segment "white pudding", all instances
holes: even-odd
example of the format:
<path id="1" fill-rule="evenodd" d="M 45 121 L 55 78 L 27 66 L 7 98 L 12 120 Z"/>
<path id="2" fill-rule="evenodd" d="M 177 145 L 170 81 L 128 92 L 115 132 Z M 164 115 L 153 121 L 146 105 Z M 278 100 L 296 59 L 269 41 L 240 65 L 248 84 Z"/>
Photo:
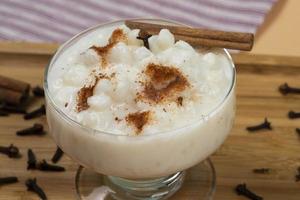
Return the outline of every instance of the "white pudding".
<path id="1" fill-rule="evenodd" d="M 173 36 L 167 29 L 162 29 L 159 34 L 149 37 L 149 49 L 145 47 L 143 41 L 137 38 L 140 30 L 131 30 L 120 22 L 96 28 L 84 33 L 70 41 L 62 47 L 51 61 L 46 80 L 47 116 L 51 132 L 58 145 L 76 161 L 100 173 L 128 178 L 151 178 L 170 174 L 191 167 L 204 159 L 211 154 L 222 144 L 229 132 L 233 124 L 235 101 L 234 86 L 235 78 L 233 65 L 227 54 L 222 50 L 196 50 L 190 45 L 183 41 L 175 41 Z"/>

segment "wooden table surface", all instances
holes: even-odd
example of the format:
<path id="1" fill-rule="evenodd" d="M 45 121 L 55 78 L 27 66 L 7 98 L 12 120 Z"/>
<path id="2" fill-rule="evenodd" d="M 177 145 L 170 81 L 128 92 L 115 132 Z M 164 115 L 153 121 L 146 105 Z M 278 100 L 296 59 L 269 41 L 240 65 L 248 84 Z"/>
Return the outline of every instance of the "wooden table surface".
<path id="1" fill-rule="evenodd" d="M 217 173 L 217 187 L 215 199 L 220 200 L 241 200 L 247 198 L 235 195 L 234 188 L 238 183 L 246 183 L 254 191 L 268 200 L 300 200 L 300 182 L 295 182 L 295 176 L 300 165 L 300 138 L 295 132 L 295 128 L 300 126 L 300 119 L 291 120 L 287 118 L 287 112 L 291 110 L 300 111 L 300 95 L 292 95 L 282 96 L 278 91 L 278 86 L 287 81 L 290 85 L 300 87 L 300 58 L 294 57 L 281 57 L 246 55 L 234 55 L 234 59 L 237 66 L 237 113 L 234 127 L 229 137 L 224 144 L 212 157 Z M 7 117 L 0 117 L 0 145 L 8 145 L 12 143 L 19 147 L 23 156 L 21 159 L 12 159 L 0 154 L 0 176 L 16 176 L 20 179 L 19 183 L 4 186 L 0 186 L 0 200 L 21 200 L 39 199 L 36 195 L 27 191 L 24 182 L 27 178 L 37 177 L 39 185 L 43 187 L 50 200 L 65 199 L 63 200 L 75 199 L 75 190 L 74 181 L 77 164 L 66 156 L 58 163 L 68 170 L 62 173 L 49 173 L 26 170 L 27 155 L 27 149 L 32 148 L 39 158 L 51 159 L 56 147 L 49 134 L 45 136 L 19 137 L 15 134 L 16 130 L 30 126 L 35 122 L 40 122 L 46 124 L 46 118 L 42 117 L 34 120 L 24 121 L 21 115 L 11 115 Z M 30 44 L 26 43 L 0 43 L 0 74 L 30 82 L 33 86 L 42 84 L 44 69 L 57 45 Z M 246 126 L 261 123 L 266 116 L 272 122 L 273 130 L 254 133 L 249 133 L 245 130 Z M 271 168 L 271 174 L 254 174 L 251 169 L 264 167 Z M 42 104 L 41 100 L 35 102 L 32 108 Z"/>

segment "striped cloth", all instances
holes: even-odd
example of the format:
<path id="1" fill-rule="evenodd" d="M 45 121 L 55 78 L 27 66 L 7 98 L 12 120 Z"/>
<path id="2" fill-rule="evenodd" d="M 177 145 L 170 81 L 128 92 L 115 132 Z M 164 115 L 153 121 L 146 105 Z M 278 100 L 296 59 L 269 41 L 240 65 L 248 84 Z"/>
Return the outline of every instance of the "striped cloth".
<path id="1" fill-rule="evenodd" d="M 174 20 L 183 23 L 196 27 L 200 27 L 231 31 L 250 32 L 255 33 L 256 29 L 263 23 L 265 15 L 269 11 L 276 0 L 182 0 L 100 0 L 1 0 L 0 5 L 0 40 L 32 41 L 37 42 L 63 42 L 75 34 L 91 26 L 101 23 L 119 19 L 139 17 L 156 17 Z"/>

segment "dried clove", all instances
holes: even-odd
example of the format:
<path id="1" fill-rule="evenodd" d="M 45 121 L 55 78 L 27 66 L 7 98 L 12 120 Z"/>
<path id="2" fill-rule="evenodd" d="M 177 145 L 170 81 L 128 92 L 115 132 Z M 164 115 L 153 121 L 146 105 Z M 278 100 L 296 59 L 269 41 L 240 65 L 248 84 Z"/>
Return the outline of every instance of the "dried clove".
<path id="1" fill-rule="evenodd" d="M 37 169 L 41 170 L 42 171 L 48 171 L 57 172 L 61 172 L 65 171 L 65 168 L 57 165 L 53 165 L 46 162 L 46 160 L 44 160 L 38 164 Z"/>
<path id="2" fill-rule="evenodd" d="M 265 120 L 262 124 L 261 124 L 253 126 L 250 126 L 246 128 L 248 131 L 252 132 L 257 131 L 263 129 L 273 130 L 272 129 L 271 124 L 267 119 L 266 117 Z"/>
<path id="3" fill-rule="evenodd" d="M 296 182 L 300 181 L 300 167 L 298 167 L 297 170 L 298 173 L 295 175 L 295 180 Z"/>
<path id="4" fill-rule="evenodd" d="M 33 151 L 31 150 L 33 149 L 28 149 L 28 153 L 27 151 L 28 157 L 27 166 L 27 170 L 32 169 L 36 169 L 37 164 L 36 157 Z"/>
<path id="5" fill-rule="evenodd" d="M 33 149 L 28 149 L 28 154 L 27 169 L 37 169 L 41 171 L 47 171 L 60 172 L 65 171 L 65 168 L 57 165 L 52 165 L 47 163 L 46 160 L 42 160 L 41 162 L 37 163 L 37 160 L 35 155 L 32 150 Z"/>
<path id="6" fill-rule="evenodd" d="M 47 199 L 46 195 L 41 187 L 37 185 L 37 183 L 36 178 L 32 179 L 28 179 L 25 184 L 26 184 L 27 188 L 28 191 L 32 191 L 36 193 L 42 200 L 47 200 Z"/>
<path id="7" fill-rule="evenodd" d="M 137 39 L 142 40 L 144 45 L 147 49 L 151 49 L 149 47 L 149 43 L 148 39 L 153 35 L 147 33 L 146 31 L 142 31 L 142 29 L 137 37 Z"/>
<path id="8" fill-rule="evenodd" d="M 14 183 L 18 182 L 18 178 L 16 177 L 0 177 L 0 187 L 2 185 Z"/>
<path id="9" fill-rule="evenodd" d="M 263 198 L 257 195 L 253 192 L 248 189 L 245 183 L 243 184 L 238 184 L 235 189 L 235 190 L 238 195 L 242 195 L 246 197 L 247 197 L 252 200 L 263 200 Z"/>
<path id="10" fill-rule="evenodd" d="M 58 146 L 57 149 L 51 160 L 52 160 L 53 163 L 56 163 L 60 160 L 64 153 Z"/>
<path id="11" fill-rule="evenodd" d="M 39 97 L 44 97 L 44 89 L 42 87 L 38 86 L 37 86 L 33 88 L 32 91 L 34 95 L 34 96 Z"/>
<path id="12" fill-rule="evenodd" d="M 7 147 L 1 146 L 0 147 L 0 153 L 6 154 L 8 157 L 13 158 L 20 158 L 21 156 L 21 155 L 18 148 L 12 144 L 11 145 Z"/>
<path id="13" fill-rule="evenodd" d="M 21 106 L 16 106 L 8 105 L 7 103 L 3 102 L 1 102 L 0 105 L 0 111 L 10 113 L 26 114 L 26 110 Z"/>
<path id="14" fill-rule="evenodd" d="M 288 117 L 291 119 L 300 118 L 300 112 L 295 112 L 291 110 L 290 112 L 289 110 Z"/>
<path id="15" fill-rule="evenodd" d="M 46 112 L 45 105 L 42 105 L 41 107 L 31 112 L 25 114 L 24 117 L 25 120 L 32 119 L 38 117 L 39 117 L 46 114 Z"/>
<path id="16" fill-rule="evenodd" d="M 296 94 L 300 94 L 300 88 L 297 88 L 291 87 L 286 83 L 283 84 L 279 86 L 279 91 L 284 95 L 286 95 L 290 93 Z"/>
<path id="17" fill-rule="evenodd" d="M 300 128 L 296 128 L 295 130 L 298 135 L 300 136 Z"/>
<path id="18" fill-rule="evenodd" d="M 300 181 L 300 174 L 296 174 L 295 177 L 295 181 L 298 182 Z"/>
<path id="19" fill-rule="evenodd" d="M 262 174 L 267 174 L 271 171 L 270 170 L 269 168 L 260 168 L 256 169 L 253 169 L 253 173 Z"/>
<path id="20" fill-rule="evenodd" d="M 43 135 L 45 134 L 44 129 L 42 124 L 37 123 L 36 122 L 33 126 L 28 128 L 17 131 L 16 134 L 19 136 L 36 135 Z"/>

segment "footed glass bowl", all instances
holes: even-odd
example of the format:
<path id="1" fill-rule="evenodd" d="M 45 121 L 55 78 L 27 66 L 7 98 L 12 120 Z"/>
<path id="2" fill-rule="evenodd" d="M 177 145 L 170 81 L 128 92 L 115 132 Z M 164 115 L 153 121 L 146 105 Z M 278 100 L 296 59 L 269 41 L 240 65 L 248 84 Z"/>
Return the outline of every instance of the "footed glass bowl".
<path id="1" fill-rule="evenodd" d="M 122 25 L 125 21 L 117 21 L 110 23 L 99 25 L 82 32 L 69 40 L 58 49 L 46 70 L 44 84 L 46 100 L 46 113 L 51 134 L 58 146 L 68 155 L 81 166 L 77 172 L 76 181 L 77 192 L 80 198 L 93 199 L 93 195 L 100 193 L 108 194 L 109 198 L 126 200 L 133 199 L 165 199 L 170 197 L 182 187 L 186 188 L 185 181 L 189 184 L 195 183 L 194 190 L 203 191 L 204 195 L 198 199 L 209 199 L 213 195 L 215 180 L 215 175 L 212 163 L 207 158 L 220 147 L 231 130 L 235 114 L 235 68 L 231 58 L 227 51 L 223 49 L 217 50 L 227 57 L 232 67 L 232 77 L 231 86 L 227 94 L 220 104 L 206 116 L 198 120 L 194 119 L 186 126 L 166 132 L 155 133 L 151 135 L 142 135 L 135 137 L 117 135 L 83 126 L 66 115 L 54 101 L 54 96 L 49 89 L 48 80 L 54 65 L 58 58 L 67 51 L 82 38 L 88 36 L 97 30 Z M 178 23 L 157 19 L 139 19 L 139 21 L 175 25 Z M 192 179 L 194 182 L 189 183 Z"/>

